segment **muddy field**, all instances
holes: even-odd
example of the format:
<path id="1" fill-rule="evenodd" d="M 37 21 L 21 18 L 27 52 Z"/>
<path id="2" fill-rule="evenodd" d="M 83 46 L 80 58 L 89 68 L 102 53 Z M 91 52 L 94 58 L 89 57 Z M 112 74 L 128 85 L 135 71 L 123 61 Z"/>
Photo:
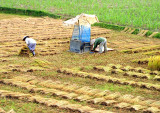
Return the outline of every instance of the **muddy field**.
<path id="1" fill-rule="evenodd" d="M 132 61 L 147 58 L 151 56 L 160 54 L 159 39 L 148 38 L 124 33 L 96 27 L 92 27 L 91 32 L 91 38 L 94 38 L 102 36 L 107 38 L 107 44 L 109 48 L 113 48 L 115 50 L 102 54 L 97 53 L 93 54 L 86 53 L 84 54 L 77 54 L 68 52 L 70 39 L 72 35 L 73 28 L 63 26 L 63 20 L 50 18 L 46 17 L 42 18 L 24 17 L 26 18 L 13 18 L 0 20 L 0 64 L 1 62 L 0 71 L 0 112 L 6 112 L 12 109 L 16 112 L 22 113 L 35 112 L 45 112 L 49 113 L 53 112 L 60 113 L 58 112 L 97 113 L 153 113 L 160 113 L 160 73 L 157 71 L 151 71 L 147 69 L 147 64 L 142 64 Z M 26 44 L 22 40 L 25 35 L 29 35 L 37 41 L 36 51 L 38 55 L 35 57 L 22 57 L 18 56 L 20 49 Z M 26 106 L 22 110 L 21 106 Z M 32 106 L 28 110 L 28 106 Z"/>

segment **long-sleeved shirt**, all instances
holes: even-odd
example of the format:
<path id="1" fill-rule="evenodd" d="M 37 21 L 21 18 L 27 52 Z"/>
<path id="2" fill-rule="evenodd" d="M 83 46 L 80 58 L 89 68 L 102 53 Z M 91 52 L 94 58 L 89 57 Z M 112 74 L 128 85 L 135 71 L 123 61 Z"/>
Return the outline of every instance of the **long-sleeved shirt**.
<path id="1" fill-rule="evenodd" d="M 37 42 L 33 39 L 31 38 L 26 38 L 25 41 L 27 45 L 31 44 L 32 42 L 32 44 Z"/>
<path id="2" fill-rule="evenodd" d="M 95 50 L 100 43 L 106 40 L 102 37 L 98 37 L 100 38 L 95 39 L 94 46 L 93 50 Z"/>

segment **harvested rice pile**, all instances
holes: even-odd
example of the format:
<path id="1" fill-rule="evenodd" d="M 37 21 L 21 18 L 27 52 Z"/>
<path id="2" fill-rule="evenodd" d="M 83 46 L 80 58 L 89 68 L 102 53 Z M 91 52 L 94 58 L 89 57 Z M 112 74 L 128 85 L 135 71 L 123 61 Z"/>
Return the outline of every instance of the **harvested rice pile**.
<path id="1" fill-rule="evenodd" d="M 28 47 L 27 46 L 23 46 L 20 51 L 19 54 L 19 56 L 24 56 L 29 57 L 31 52 L 30 51 Z"/>

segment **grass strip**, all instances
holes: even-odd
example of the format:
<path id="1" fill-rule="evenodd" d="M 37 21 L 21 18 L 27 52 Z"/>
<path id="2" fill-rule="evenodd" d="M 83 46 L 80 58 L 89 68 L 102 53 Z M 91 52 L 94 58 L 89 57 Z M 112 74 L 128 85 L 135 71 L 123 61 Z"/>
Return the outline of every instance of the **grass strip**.
<path id="1" fill-rule="evenodd" d="M 159 38 L 160 40 L 160 33 L 158 33 L 154 35 L 153 38 Z"/>
<path id="2" fill-rule="evenodd" d="M 98 26 L 104 28 L 111 29 L 115 30 L 120 31 L 124 30 L 126 28 L 123 26 L 113 25 L 100 22 L 101 23 L 96 23 L 92 25 L 94 26 Z"/>
<path id="3" fill-rule="evenodd" d="M 43 12 L 43 11 L 29 10 L 22 9 L 12 8 L 4 7 L 0 7 L 0 13 L 14 14 L 23 15 L 31 16 L 38 17 L 46 16 L 51 17 L 56 19 L 61 18 L 61 16 L 49 13 Z"/>

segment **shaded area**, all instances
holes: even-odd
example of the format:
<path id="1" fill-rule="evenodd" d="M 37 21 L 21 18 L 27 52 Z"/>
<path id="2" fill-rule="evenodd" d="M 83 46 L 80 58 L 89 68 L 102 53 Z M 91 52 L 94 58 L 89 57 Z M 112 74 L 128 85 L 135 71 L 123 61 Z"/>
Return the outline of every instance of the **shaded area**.
<path id="1" fill-rule="evenodd" d="M 60 18 L 60 16 L 54 14 L 48 13 L 42 11 L 30 10 L 19 9 L 13 8 L 4 7 L 0 7 L 0 13 L 14 14 L 23 15 L 31 16 L 38 17 L 46 16 L 54 18 L 58 19 L 56 18 Z"/>

